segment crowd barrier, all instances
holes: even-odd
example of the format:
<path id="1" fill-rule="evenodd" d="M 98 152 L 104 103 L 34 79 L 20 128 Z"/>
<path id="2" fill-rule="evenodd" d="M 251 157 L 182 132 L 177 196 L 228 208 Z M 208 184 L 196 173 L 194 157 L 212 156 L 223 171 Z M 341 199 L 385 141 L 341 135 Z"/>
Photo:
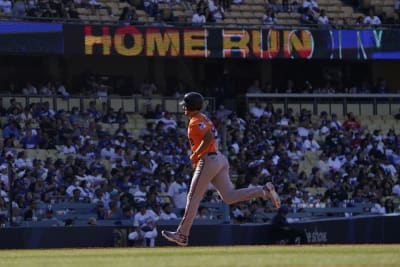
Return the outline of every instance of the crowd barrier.
<path id="1" fill-rule="evenodd" d="M 335 113 L 339 116 L 343 116 L 350 112 L 356 115 L 370 116 L 375 115 L 393 115 L 399 113 L 400 107 L 400 94 L 275 94 L 253 93 L 248 93 L 246 96 L 247 107 L 252 107 L 257 102 L 264 104 L 269 103 L 273 103 L 275 110 L 280 107 L 283 111 L 287 111 L 290 107 L 295 112 L 299 112 L 303 109 L 311 110 L 314 115 L 320 114 L 323 110 L 329 113 Z"/>
<path id="2" fill-rule="evenodd" d="M 115 226 L 81 226 L 59 227 L 16 227 L 0 229 L 0 249 L 45 248 L 97 247 L 121 247 L 132 246 L 127 239 L 128 233 L 134 229 L 129 226 L 113 225 Z M 389 244 L 400 243 L 400 232 L 398 228 L 400 221 L 400 214 L 380 215 L 343 218 L 335 218 L 307 221 L 291 224 L 291 226 L 305 231 L 309 244 Z M 277 244 L 276 240 L 271 239 L 272 231 L 270 224 L 220 224 L 216 225 L 202 224 L 195 224 L 192 229 L 190 237 L 190 246 L 248 245 Z M 156 246 L 168 246 L 173 245 L 162 238 L 160 233 L 156 240 Z M 176 224 L 159 224 L 158 230 L 164 229 L 171 230 L 176 229 Z"/>

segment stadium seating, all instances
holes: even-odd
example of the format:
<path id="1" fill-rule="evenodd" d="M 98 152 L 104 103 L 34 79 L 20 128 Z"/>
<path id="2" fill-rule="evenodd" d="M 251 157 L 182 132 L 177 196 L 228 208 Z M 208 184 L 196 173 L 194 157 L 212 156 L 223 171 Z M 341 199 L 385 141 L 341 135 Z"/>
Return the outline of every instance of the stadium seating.
<path id="1" fill-rule="evenodd" d="M 385 14 L 388 21 L 398 21 L 398 15 L 394 9 L 394 0 L 373 0 L 363 1 L 363 6 L 361 10 L 355 9 L 347 4 L 347 1 L 339 0 L 318 0 L 319 7 L 326 10 L 327 15 L 334 24 L 339 25 L 347 24 L 353 25 L 358 17 L 367 15 L 362 12 L 370 8 L 374 8 L 375 12 L 379 15 Z M 220 25 L 226 27 L 230 27 L 262 25 L 262 18 L 266 7 L 267 1 L 263 0 L 244 0 L 240 5 L 233 4 L 225 10 L 225 19 L 217 21 L 216 25 Z M 126 2 L 121 2 L 117 0 L 106 1 L 100 0 L 99 3 L 104 7 L 98 8 L 77 7 L 77 11 L 82 22 L 87 23 L 117 24 L 120 16 L 124 7 L 131 6 Z M 191 23 L 193 13 L 196 8 L 196 3 L 180 2 L 174 5 L 166 3 L 159 3 L 158 8 L 162 13 L 163 19 L 169 23 Z M 276 14 L 278 20 L 278 24 L 283 26 L 296 25 L 300 25 L 300 14 L 295 10 L 291 12 L 280 12 Z M 135 1 L 131 1 L 134 5 L 138 18 L 139 24 L 148 24 L 153 22 L 155 19 L 144 11 L 141 0 Z M 12 16 L 0 12 L 0 18 L 8 19 Z M 297 1 L 300 7 L 303 1 Z M 214 26 L 212 24 L 207 26 Z"/>

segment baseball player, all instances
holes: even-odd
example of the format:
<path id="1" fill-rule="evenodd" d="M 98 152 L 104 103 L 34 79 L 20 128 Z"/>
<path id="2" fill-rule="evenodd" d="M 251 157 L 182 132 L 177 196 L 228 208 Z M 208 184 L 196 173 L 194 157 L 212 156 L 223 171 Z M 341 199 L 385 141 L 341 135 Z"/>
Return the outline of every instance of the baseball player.
<path id="1" fill-rule="evenodd" d="M 194 172 L 189 190 L 184 214 L 176 232 L 166 231 L 162 231 L 162 235 L 168 240 L 176 243 L 181 246 L 187 246 L 190 229 L 197 213 L 200 202 L 208 188 L 209 183 L 213 184 L 224 201 L 228 204 L 249 200 L 258 197 L 262 197 L 270 199 L 276 208 L 280 208 L 280 199 L 271 182 L 263 186 L 258 186 L 251 188 L 244 188 L 235 190 L 230 180 L 229 173 L 229 164 L 227 158 L 217 150 L 216 136 L 217 132 L 209 118 L 201 112 L 204 100 L 202 95 L 196 92 L 190 92 L 184 95 L 183 101 L 180 102 L 183 108 L 184 114 L 189 117 L 188 132 L 188 137 L 191 147 L 192 153 L 190 157 L 194 168 Z"/>

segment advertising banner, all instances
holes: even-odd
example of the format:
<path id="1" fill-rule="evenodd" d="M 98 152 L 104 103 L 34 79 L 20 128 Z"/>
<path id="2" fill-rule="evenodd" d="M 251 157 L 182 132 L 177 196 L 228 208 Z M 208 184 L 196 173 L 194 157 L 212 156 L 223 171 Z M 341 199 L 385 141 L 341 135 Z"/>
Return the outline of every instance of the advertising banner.
<path id="1" fill-rule="evenodd" d="M 63 25 L 58 23 L 46 23 L 24 22 L 0 21 L 0 53 L 5 54 L 63 54 L 64 52 Z"/>
<path id="2" fill-rule="evenodd" d="M 235 29 L 213 28 L 197 28 L 118 26 L 64 25 L 65 49 L 65 54 L 98 55 L 109 56 L 113 55 L 133 57 L 137 56 L 160 57 L 186 57 L 209 58 L 238 58 L 267 60 L 276 58 L 299 59 L 353 59 L 357 60 L 380 59 L 400 59 L 400 30 L 394 29 L 356 29 L 350 30 L 294 29 Z"/>

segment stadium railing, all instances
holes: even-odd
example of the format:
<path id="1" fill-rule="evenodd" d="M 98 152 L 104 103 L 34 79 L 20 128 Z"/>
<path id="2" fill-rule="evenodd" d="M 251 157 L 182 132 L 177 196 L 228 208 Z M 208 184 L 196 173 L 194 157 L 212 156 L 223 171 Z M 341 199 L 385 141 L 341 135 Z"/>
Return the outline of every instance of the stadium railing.
<path id="1" fill-rule="evenodd" d="M 59 110 L 70 111 L 73 107 L 77 107 L 81 110 L 85 110 L 88 108 L 91 101 L 95 102 L 98 109 L 105 102 L 116 111 L 122 107 L 128 113 L 144 113 L 147 105 L 151 104 L 153 108 L 159 103 L 163 109 L 163 110 L 174 114 L 181 112 L 181 108 L 179 104 L 181 98 L 169 97 L 164 97 L 157 95 L 149 97 L 145 97 L 140 95 L 124 96 L 111 95 L 106 97 L 99 97 L 95 96 L 91 97 L 87 96 L 71 96 L 67 98 L 59 96 L 43 96 L 33 95 L 29 96 L 21 95 L 0 94 L 0 96 L 4 109 L 10 107 L 10 100 L 13 99 L 20 103 L 23 107 L 31 103 L 48 102 L 50 107 L 54 110 Z M 215 110 L 215 101 L 213 97 L 207 97 L 206 99 L 208 104 L 206 109 Z"/>
<path id="2" fill-rule="evenodd" d="M 320 26 L 317 24 L 301 24 L 299 18 L 294 20 L 279 20 L 279 22 L 273 25 L 265 25 L 261 23 L 261 19 L 243 20 L 234 20 L 230 21 L 228 17 L 227 19 L 214 22 L 210 22 L 200 25 L 192 25 L 191 21 L 166 21 L 164 26 L 157 25 L 157 27 L 189 27 L 200 28 L 217 27 L 215 26 L 226 28 L 257 28 L 280 29 L 294 29 L 292 28 L 301 29 L 316 29 Z M 86 25 L 88 24 L 93 25 L 119 25 L 119 21 L 114 17 L 110 17 L 110 19 L 91 17 L 87 17 L 82 19 L 60 18 L 50 18 L 32 17 L 26 16 L 19 18 L 8 16 L 0 16 L 0 21 L 27 22 L 34 22 L 57 23 L 79 25 L 79 24 Z M 331 23 L 329 26 L 330 29 L 391 29 L 400 28 L 400 23 L 389 23 L 377 25 L 358 25 L 350 21 L 346 24 L 340 23 Z M 149 21 L 139 21 L 132 26 L 153 26 L 155 22 L 151 20 Z"/>
<path id="3" fill-rule="evenodd" d="M 248 109 L 253 106 L 255 102 L 266 103 L 272 103 L 275 109 L 280 108 L 285 112 L 291 107 L 295 113 L 299 112 L 303 109 L 311 110 L 314 115 L 316 115 L 323 111 L 330 113 L 335 113 L 339 116 L 343 116 L 351 112 L 355 115 L 393 115 L 399 112 L 400 106 L 400 94 L 286 94 L 248 93 L 245 95 L 246 103 Z"/>

